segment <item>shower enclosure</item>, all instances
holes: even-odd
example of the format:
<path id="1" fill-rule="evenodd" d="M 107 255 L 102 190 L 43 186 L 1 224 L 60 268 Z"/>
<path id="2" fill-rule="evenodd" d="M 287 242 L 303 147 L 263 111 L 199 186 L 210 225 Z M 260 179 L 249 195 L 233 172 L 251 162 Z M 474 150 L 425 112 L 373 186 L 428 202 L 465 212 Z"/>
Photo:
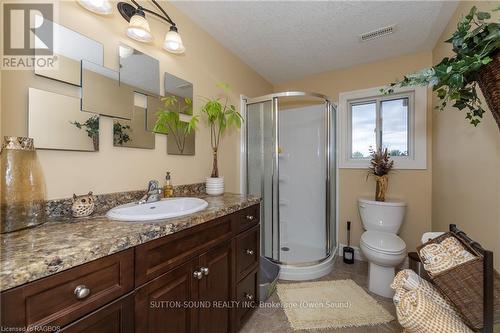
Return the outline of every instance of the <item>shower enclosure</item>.
<path id="1" fill-rule="evenodd" d="M 283 92 L 246 100 L 244 154 L 246 161 L 245 180 L 247 193 L 262 197 L 261 209 L 261 253 L 281 266 L 280 279 L 303 280 L 317 278 L 329 273 L 332 267 L 337 245 L 336 200 L 336 163 L 334 151 L 336 132 L 335 119 L 336 109 L 334 105 L 326 96 L 314 93 L 296 92 Z"/>

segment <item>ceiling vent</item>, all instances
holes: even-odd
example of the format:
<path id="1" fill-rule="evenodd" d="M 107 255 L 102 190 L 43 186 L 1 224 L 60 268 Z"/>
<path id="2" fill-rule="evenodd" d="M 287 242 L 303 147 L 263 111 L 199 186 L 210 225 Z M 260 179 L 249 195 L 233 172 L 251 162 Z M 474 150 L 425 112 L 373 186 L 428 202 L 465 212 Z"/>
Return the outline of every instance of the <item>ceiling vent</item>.
<path id="1" fill-rule="evenodd" d="M 390 25 L 392 26 L 389 26 L 377 29 L 376 30 L 361 34 L 359 37 L 361 42 L 367 41 L 375 39 L 386 36 L 393 33 L 395 29 L 395 25 Z"/>

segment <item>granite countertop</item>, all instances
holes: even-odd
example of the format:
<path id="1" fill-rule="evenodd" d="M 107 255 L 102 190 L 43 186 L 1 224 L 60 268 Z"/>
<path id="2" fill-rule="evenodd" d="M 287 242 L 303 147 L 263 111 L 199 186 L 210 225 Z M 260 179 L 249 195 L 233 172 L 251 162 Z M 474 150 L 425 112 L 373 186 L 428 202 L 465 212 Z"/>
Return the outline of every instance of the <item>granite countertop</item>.
<path id="1" fill-rule="evenodd" d="M 182 217 L 148 222 L 123 222 L 110 220 L 102 216 L 66 220 L 57 222 L 53 221 L 34 228 L 0 235 L 0 292 L 23 284 L 126 249 L 212 220 L 250 206 L 259 202 L 259 198 L 227 193 L 219 197 L 199 196 L 207 201 L 209 205 L 204 211 Z"/>

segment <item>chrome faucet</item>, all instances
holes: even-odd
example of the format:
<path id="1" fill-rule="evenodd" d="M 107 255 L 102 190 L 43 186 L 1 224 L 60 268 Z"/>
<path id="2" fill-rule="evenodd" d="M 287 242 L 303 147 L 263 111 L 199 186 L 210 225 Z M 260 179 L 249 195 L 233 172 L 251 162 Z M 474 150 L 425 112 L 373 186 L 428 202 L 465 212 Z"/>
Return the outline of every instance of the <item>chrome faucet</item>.
<path id="1" fill-rule="evenodd" d="M 147 203 L 160 201 L 161 199 L 161 192 L 162 192 L 159 186 L 159 182 L 156 180 L 150 180 L 148 185 L 148 189 L 146 193 L 144 195 L 138 202 L 138 204 L 142 204 Z"/>

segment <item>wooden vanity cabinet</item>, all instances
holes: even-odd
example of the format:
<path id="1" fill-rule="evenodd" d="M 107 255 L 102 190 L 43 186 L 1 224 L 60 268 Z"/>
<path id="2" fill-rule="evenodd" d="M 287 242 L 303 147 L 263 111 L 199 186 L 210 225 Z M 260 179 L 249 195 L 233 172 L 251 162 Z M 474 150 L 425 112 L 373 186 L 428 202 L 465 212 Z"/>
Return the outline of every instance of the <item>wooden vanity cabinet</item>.
<path id="1" fill-rule="evenodd" d="M 167 236 L 137 246 L 1 293 L 1 327 L 19 327 L 53 325 L 61 326 L 61 332 L 124 333 L 178 333 L 235 333 L 249 317 L 258 297 L 259 233 L 259 205 L 255 205 L 234 213 Z M 90 293 L 82 298 L 77 298 L 75 288 L 81 285 L 89 286 Z"/>

